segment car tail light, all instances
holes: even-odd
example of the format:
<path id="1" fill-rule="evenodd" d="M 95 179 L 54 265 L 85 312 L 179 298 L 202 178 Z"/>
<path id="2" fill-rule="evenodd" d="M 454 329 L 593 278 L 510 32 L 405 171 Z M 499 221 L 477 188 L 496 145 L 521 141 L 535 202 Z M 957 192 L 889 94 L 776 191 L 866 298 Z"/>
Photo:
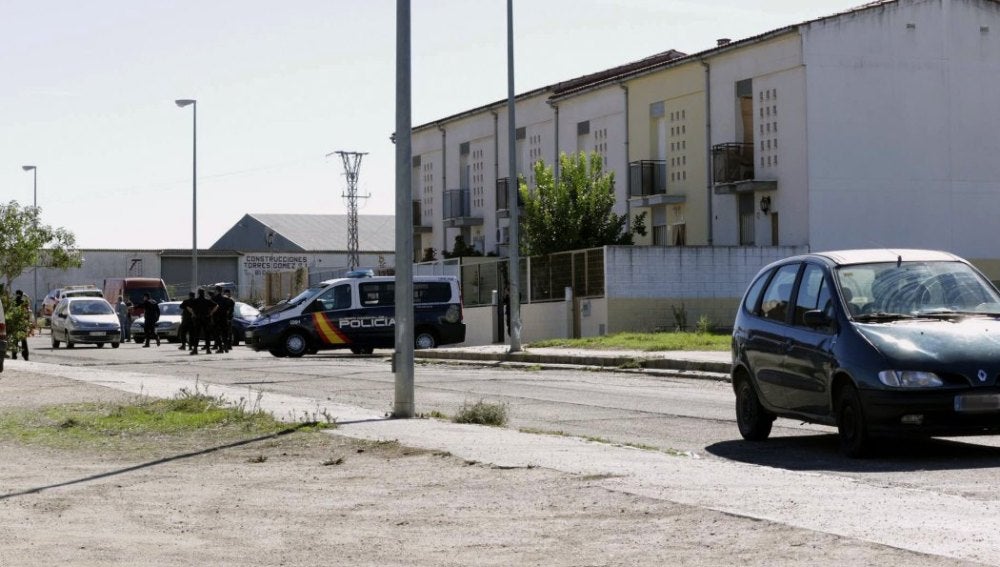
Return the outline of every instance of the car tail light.
<path id="1" fill-rule="evenodd" d="M 462 319 L 462 311 L 459 305 L 453 304 L 448 307 L 448 308 L 444 316 L 444 320 L 450 323 L 459 323 Z"/>

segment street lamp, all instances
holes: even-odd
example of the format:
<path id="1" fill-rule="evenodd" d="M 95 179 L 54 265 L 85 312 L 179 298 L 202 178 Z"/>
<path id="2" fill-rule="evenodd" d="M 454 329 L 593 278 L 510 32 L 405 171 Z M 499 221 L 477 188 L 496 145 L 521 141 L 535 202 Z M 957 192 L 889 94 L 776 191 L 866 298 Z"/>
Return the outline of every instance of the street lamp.
<path id="1" fill-rule="evenodd" d="M 37 167 L 33 165 L 26 165 L 22 166 L 24 172 L 31 171 L 33 174 L 33 208 L 36 209 L 36 226 L 37 224 Z M 33 286 L 32 305 L 32 312 L 34 312 L 36 308 L 38 292 L 37 277 L 37 260 L 33 268 L 33 278 L 34 282 Z"/>
<path id="2" fill-rule="evenodd" d="M 197 240 L 197 101 L 193 99 L 179 99 L 174 101 L 178 107 L 183 108 L 188 106 L 192 106 L 193 118 L 193 148 L 192 201 L 192 269 L 191 290 L 197 289 L 198 283 Z"/>

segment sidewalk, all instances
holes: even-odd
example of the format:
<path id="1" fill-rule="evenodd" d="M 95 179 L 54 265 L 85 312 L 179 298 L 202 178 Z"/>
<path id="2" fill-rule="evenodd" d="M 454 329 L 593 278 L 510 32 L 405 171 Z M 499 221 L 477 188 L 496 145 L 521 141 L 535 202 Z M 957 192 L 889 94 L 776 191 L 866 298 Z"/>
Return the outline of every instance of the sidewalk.
<path id="1" fill-rule="evenodd" d="M 731 353 L 727 351 L 650 351 L 578 349 L 554 347 L 538 348 L 527 348 L 518 353 L 510 354 L 508 344 L 415 350 L 415 358 L 457 361 L 473 361 L 557 366 L 563 365 L 652 371 L 670 375 L 721 380 L 728 380 L 731 366 Z"/>

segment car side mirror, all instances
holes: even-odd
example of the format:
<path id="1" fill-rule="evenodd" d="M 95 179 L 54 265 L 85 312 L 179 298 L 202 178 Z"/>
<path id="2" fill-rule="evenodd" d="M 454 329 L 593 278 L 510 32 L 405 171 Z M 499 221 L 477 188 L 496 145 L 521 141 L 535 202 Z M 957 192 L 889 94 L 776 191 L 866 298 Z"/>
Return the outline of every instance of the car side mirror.
<path id="1" fill-rule="evenodd" d="M 65 318 L 67 317 L 66 313 L 62 312 L 64 313 L 59 313 L 57 316 L 60 318 Z"/>
<path id="2" fill-rule="evenodd" d="M 812 310 L 806 311 L 803 315 L 803 321 L 808 327 L 815 328 L 829 327 L 833 321 L 831 317 L 826 312 L 816 309 L 818 310 Z"/>

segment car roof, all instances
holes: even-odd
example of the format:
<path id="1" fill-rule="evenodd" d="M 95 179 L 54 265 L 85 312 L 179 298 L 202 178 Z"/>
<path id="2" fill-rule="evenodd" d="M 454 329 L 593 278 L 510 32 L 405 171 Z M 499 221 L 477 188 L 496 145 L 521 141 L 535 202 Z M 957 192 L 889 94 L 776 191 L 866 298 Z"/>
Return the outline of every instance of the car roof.
<path id="1" fill-rule="evenodd" d="M 917 249 L 848 249 L 814 253 L 813 255 L 826 258 L 836 265 L 845 265 L 865 263 L 891 262 L 902 261 L 910 262 L 915 261 L 921 262 L 932 261 L 963 261 L 963 259 L 953 254 L 944 251 Z"/>
<path id="2" fill-rule="evenodd" d="M 318 285 L 325 286 L 336 283 L 348 281 L 369 282 L 378 282 L 395 281 L 395 276 L 368 276 L 370 277 L 338 278 L 321 281 Z M 457 281 L 458 277 L 447 275 L 416 275 L 412 277 L 414 282 L 446 282 Z"/>

